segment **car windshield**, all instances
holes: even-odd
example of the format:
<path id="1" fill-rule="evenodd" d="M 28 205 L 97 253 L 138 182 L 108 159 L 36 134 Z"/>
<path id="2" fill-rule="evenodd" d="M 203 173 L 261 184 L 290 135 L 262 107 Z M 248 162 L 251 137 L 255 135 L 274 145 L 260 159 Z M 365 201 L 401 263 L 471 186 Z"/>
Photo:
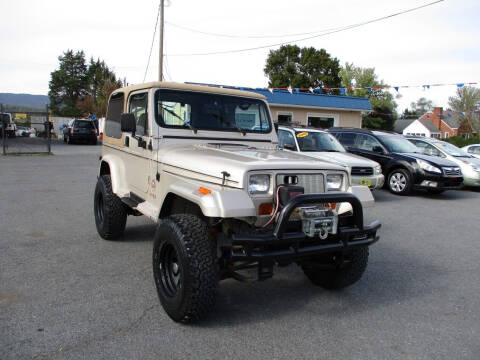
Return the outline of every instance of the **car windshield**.
<path id="1" fill-rule="evenodd" d="M 377 135 L 384 144 L 390 152 L 405 153 L 416 153 L 420 152 L 418 148 L 402 136 L 394 135 Z"/>
<path id="2" fill-rule="evenodd" d="M 248 132 L 257 133 L 270 133 L 271 127 L 267 109 L 265 103 L 261 100 L 224 95 L 170 90 L 162 90 L 157 91 L 155 95 L 155 118 L 158 124 L 163 127 L 185 128 L 189 128 L 193 130 L 236 131 L 244 133 Z"/>
<path id="3" fill-rule="evenodd" d="M 345 152 L 345 149 L 343 147 L 334 137 L 327 133 L 317 132 L 311 132 L 307 131 L 296 131 L 296 137 L 301 151 L 308 152 Z"/>
<path id="4" fill-rule="evenodd" d="M 471 157 L 469 154 L 457 147 L 449 143 L 441 141 L 437 141 L 433 143 L 433 144 L 443 151 L 452 156 L 457 157 Z"/>
<path id="5" fill-rule="evenodd" d="M 90 121 L 86 121 L 76 120 L 74 126 L 74 127 L 86 129 L 92 129 L 93 127 L 93 123 Z"/>

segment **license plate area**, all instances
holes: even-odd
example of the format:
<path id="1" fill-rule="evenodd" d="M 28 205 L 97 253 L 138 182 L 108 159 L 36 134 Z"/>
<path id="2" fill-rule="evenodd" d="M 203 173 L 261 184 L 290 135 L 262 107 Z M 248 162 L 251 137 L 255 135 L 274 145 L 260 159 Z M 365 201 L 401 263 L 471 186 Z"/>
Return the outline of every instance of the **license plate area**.
<path id="1" fill-rule="evenodd" d="M 372 180 L 370 179 L 360 179 L 359 184 L 362 185 L 370 187 L 372 184 Z"/>
<path id="2" fill-rule="evenodd" d="M 338 215 L 335 210 L 328 208 L 320 208 L 316 206 L 310 207 L 301 207 L 298 212 L 302 223 L 302 230 L 305 235 L 312 238 L 317 236 L 323 240 L 327 238 L 329 234 L 336 234 L 338 225 Z"/>

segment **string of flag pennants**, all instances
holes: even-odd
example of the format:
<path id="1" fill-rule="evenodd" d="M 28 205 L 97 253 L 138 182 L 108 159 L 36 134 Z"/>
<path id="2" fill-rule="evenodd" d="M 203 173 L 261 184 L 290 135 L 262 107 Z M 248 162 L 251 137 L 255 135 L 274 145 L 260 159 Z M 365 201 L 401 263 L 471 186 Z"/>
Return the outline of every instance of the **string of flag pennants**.
<path id="1" fill-rule="evenodd" d="M 427 113 L 419 115 L 409 115 L 401 114 L 401 118 L 404 119 L 418 119 L 423 118 L 424 114 L 427 119 L 438 117 L 436 118 L 451 118 L 455 115 L 459 115 L 464 116 L 471 114 L 479 114 L 480 110 L 467 111 L 463 112 L 457 112 L 448 110 L 444 112 L 446 113 L 440 114 L 431 114 Z M 374 111 L 369 114 L 372 115 L 382 115 L 390 117 L 392 117 L 392 113 L 384 113 L 374 112 Z"/>
<path id="2" fill-rule="evenodd" d="M 370 92 L 373 91 L 380 90 L 393 89 L 398 92 L 400 89 L 409 88 L 422 88 L 425 90 L 430 89 L 430 87 L 451 86 L 455 86 L 458 88 L 465 86 L 478 85 L 478 82 L 471 82 L 467 83 L 459 83 L 437 84 L 415 85 L 393 86 L 386 85 L 382 86 L 364 87 L 323 87 L 311 88 L 313 87 L 305 88 L 292 88 L 291 86 L 284 88 L 267 88 L 272 93 L 275 91 L 287 91 L 293 94 L 293 93 L 308 92 L 322 94 L 323 91 L 335 90 L 339 90 L 342 95 L 346 95 L 346 91 L 359 90 L 366 90 Z M 240 88 L 243 89 L 249 89 L 247 88 Z"/>

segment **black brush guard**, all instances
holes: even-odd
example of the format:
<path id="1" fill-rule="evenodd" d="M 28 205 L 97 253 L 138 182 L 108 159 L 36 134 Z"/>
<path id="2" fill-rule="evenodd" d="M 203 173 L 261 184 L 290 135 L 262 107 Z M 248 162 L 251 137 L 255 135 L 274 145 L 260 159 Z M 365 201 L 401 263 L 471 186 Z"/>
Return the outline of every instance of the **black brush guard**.
<path id="1" fill-rule="evenodd" d="M 279 261 L 286 260 L 291 261 L 326 253 L 347 251 L 359 247 L 369 246 L 380 239 L 376 234 L 381 225 L 377 220 L 368 225 L 363 225 L 363 210 L 360 200 L 354 195 L 350 193 L 326 193 L 324 194 L 315 194 L 299 195 L 291 199 L 281 211 L 273 233 L 261 234 L 233 235 L 231 241 L 231 260 L 238 261 L 257 261 L 270 260 Z M 330 234 L 324 242 L 317 237 L 312 238 L 308 237 L 302 232 L 287 232 L 290 216 L 296 208 L 304 206 L 322 203 L 341 203 L 346 201 L 352 205 L 353 217 L 351 226 L 339 226 L 335 235 Z"/>

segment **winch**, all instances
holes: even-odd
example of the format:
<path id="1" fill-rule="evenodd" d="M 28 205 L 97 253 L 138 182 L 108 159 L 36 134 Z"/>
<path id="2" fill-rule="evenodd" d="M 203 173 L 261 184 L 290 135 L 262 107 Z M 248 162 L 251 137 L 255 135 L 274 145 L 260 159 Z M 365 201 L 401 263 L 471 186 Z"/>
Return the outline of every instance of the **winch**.
<path id="1" fill-rule="evenodd" d="M 329 234 L 337 234 L 338 219 L 338 215 L 335 210 L 327 208 L 322 209 L 317 206 L 311 206 L 309 207 L 303 207 L 299 208 L 299 214 L 302 221 L 302 230 L 306 236 L 311 237 L 317 236 L 323 240 L 327 238 Z"/>

